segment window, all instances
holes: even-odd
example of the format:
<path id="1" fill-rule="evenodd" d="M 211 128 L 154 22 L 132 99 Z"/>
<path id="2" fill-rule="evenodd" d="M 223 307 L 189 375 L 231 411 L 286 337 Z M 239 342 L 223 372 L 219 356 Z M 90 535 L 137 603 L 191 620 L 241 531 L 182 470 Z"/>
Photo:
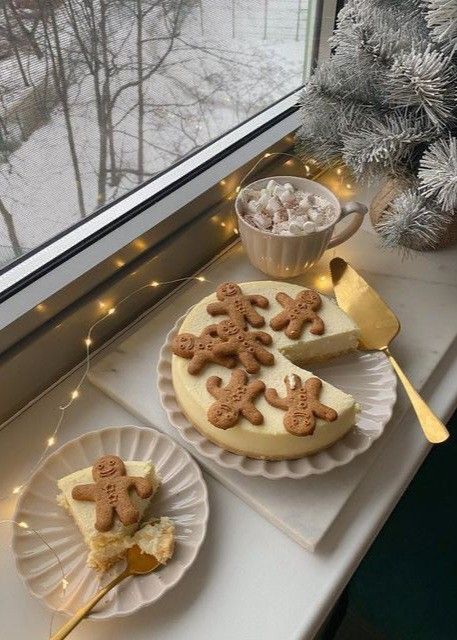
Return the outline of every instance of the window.
<path id="1" fill-rule="evenodd" d="M 0 11 L 0 169 L 0 266 L 3 270 L 76 226 L 80 227 L 96 213 L 131 192 L 299 87 L 310 70 L 320 3 L 315 0 L 74 0 L 5 0 Z"/>

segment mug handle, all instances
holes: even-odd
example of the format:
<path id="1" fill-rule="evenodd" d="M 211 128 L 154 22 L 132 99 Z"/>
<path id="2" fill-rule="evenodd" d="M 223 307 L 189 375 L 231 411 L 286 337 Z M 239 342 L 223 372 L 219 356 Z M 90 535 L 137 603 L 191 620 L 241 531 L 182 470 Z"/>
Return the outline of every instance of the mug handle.
<path id="1" fill-rule="evenodd" d="M 363 204 L 359 202 L 349 202 L 341 206 L 342 213 L 340 219 L 340 220 L 353 213 L 355 213 L 354 219 L 342 232 L 331 238 L 327 248 L 328 249 L 335 247 L 348 239 L 359 229 L 363 221 L 364 216 L 368 212 L 368 208 Z"/>

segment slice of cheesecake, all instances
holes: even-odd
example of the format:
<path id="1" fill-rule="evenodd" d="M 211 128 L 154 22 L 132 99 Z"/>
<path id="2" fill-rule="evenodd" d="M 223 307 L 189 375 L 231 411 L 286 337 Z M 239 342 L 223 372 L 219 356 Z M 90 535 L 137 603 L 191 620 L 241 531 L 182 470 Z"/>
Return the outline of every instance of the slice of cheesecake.
<path id="1" fill-rule="evenodd" d="M 94 487 L 93 467 L 87 467 L 62 478 L 57 482 L 60 493 L 57 497 L 58 504 L 67 509 L 72 516 L 80 531 L 89 550 L 87 565 L 99 571 L 105 571 L 125 554 L 126 549 L 132 545 L 132 537 L 140 525 L 146 509 L 160 484 L 153 465 L 150 461 L 124 461 L 126 476 L 144 479 L 150 482 L 152 486 L 152 493 L 146 498 L 140 497 L 134 486 L 128 490 L 128 497 L 132 506 L 136 511 L 139 519 L 128 525 L 123 524 L 117 514 L 113 512 L 112 526 L 107 530 L 102 531 L 96 528 L 96 504 L 94 499 L 76 499 L 74 497 L 74 487 Z"/>

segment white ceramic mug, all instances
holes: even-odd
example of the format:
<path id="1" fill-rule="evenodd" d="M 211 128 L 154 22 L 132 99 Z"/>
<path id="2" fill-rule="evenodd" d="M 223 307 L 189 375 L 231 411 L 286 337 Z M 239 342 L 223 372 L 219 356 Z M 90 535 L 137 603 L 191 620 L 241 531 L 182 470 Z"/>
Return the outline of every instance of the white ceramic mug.
<path id="1" fill-rule="evenodd" d="M 343 205 L 339 201 L 331 191 L 317 182 L 304 178 L 289 176 L 276 176 L 258 180 L 248 185 L 248 188 L 259 190 L 265 187 L 271 179 L 280 184 L 289 183 L 300 190 L 322 196 L 334 206 L 337 214 L 332 223 L 317 231 L 302 236 L 281 236 L 268 231 L 261 230 L 254 227 L 243 218 L 241 192 L 236 199 L 235 208 L 238 219 L 238 225 L 241 238 L 251 263 L 267 275 L 277 278 L 288 278 L 298 276 L 317 262 L 325 250 L 337 246 L 353 235 L 359 228 L 368 209 L 365 205 L 358 202 L 349 202 Z M 334 227 L 338 222 L 351 213 L 355 214 L 354 220 L 340 233 L 333 236 Z"/>

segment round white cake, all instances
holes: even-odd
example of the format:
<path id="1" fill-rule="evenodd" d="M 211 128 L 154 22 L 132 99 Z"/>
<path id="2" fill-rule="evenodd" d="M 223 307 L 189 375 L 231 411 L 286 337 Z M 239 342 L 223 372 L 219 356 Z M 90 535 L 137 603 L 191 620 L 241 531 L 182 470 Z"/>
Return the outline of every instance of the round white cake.
<path id="1" fill-rule="evenodd" d="M 250 457 L 273 460 L 298 458 L 325 448 L 344 436 L 355 423 L 357 407 L 352 397 L 322 380 L 318 380 L 306 367 L 312 367 L 313 362 L 325 360 L 356 349 L 359 336 L 358 328 L 332 300 L 315 292 L 308 294 L 319 302 L 312 309 L 296 303 L 307 289 L 286 282 L 258 281 L 218 287 L 231 295 L 212 294 L 194 306 L 184 320 L 176 337 L 172 365 L 172 376 L 176 396 L 184 413 L 199 432 L 224 449 Z M 253 390 L 248 412 L 227 407 L 223 400 L 236 405 L 240 389 L 224 398 L 224 390 L 233 379 L 232 375 Z M 246 349 L 252 353 L 239 355 L 230 346 L 243 343 L 244 330 L 248 332 L 260 348 L 257 362 L 257 346 Z M 195 346 L 202 335 L 211 336 L 202 340 L 211 343 L 208 359 Z M 306 428 L 296 422 L 294 411 L 305 414 Z M 247 317 L 242 315 L 246 304 L 253 313 Z M 297 325 L 296 320 L 303 311 L 306 319 Z M 220 411 L 221 405 L 227 409 L 225 415 Z M 189 340 L 195 351 L 187 349 Z M 185 344 L 187 350 L 181 350 L 181 343 Z M 238 300 L 241 294 L 246 302 Z M 263 331 L 263 337 L 255 335 Z"/>

